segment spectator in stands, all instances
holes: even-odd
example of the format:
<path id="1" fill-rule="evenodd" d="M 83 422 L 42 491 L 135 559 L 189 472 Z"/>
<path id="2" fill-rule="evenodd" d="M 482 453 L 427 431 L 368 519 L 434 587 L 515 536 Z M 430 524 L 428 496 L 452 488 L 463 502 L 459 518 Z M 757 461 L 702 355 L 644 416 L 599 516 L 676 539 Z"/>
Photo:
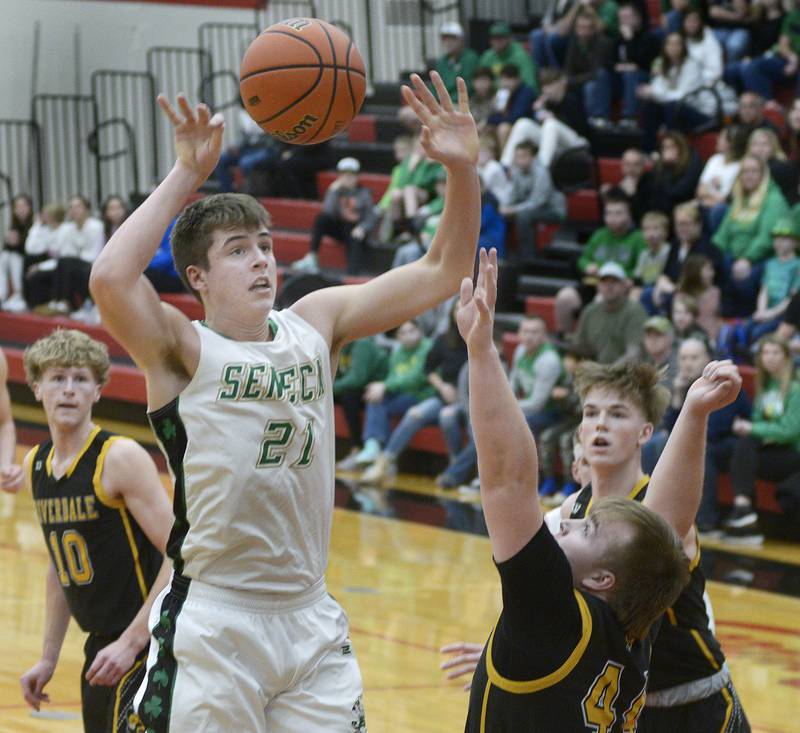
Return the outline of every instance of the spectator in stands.
<path id="1" fill-rule="evenodd" d="M 539 487 L 539 494 L 546 497 L 552 496 L 555 503 L 557 493 L 566 498 L 579 488 L 572 479 L 570 468 L 572 464 L 573 450 L 573 436 L 582 418 L 582 407 L 580 398 L 574 388 L 574 374 L 578 364 L 587 357 L 587 354 L 568 344 L 563 352 L 561 377 L 551 391 L 550 398 L 559 419 L 553 424 L 540 432 L 537 442 L 537 449 L 539 456 L 539 468 L 543 479 Z M 560 473 L 557 469 L 557 460 L 560 455 Z"/>
<path id="2" fill-rule="evenodd" d="M 34 212 L 31 197 L 26 194 L 17 194 L 12 198 L 11 207 L 11 224 L 5 233 L 0 254 L 0 306 L 3 310 L 14 311 L 20 311 L 25 309 L 25 303 L 23 295 L 23 276 L 25 261 L 25 245 L 28 234 L 34 223 Z"/>
<path id="3" fill-rule="evenodd" d="M 407 177 L 407 168 L 404 163 L 411 153 L 412 147 L 417 140 L 405 135 L 398 135 L 393 142 L 393 150 L 396 163 L 392 169 L 389 183 L 377 206 L 377 213 L 379 220 L 377 235 L 378 241 L 385 243 L 392 241 L 395 235 L 395 225 L 402 217 L 402 203 L 404 182 Z"/>
<path id="4" fill-rule="evenodd" d="M 743 84 L 746 90 L 757 92 L 764 99 L 773 99 L 773 84 L 778 81 L 789 81 L 794 83 L 800 63 L 800 9 L 794 1 L 791 8 L 784 17 L 777 45 L 772 51 L 746 65 L 741 72 Z"/>
<path id="5" fill-rule="evenodd" d="M 798 184 L 800 180 L 796 165 L 788 161 L 775 132 L 768 128 L 760 128 L 753 131 L 748 140 L 746 154 L 752 155 L 767 163 L 772 180 L 780 189 L 789 205 L 796 203 L 798 198 Z"/>
<path id="6" fill-rule="evenodd" d="M 752 20 L 749 0 L 708 0 L 708 11 L 709 24 L 718 40 L 724 47 L 728 62 L 734 62 L 741 60 L 747 53 L 750 40 L 749 27 Z"/>
<path id="7" fill-rule="evenodd" d="M 500 204 L 494 194 L 486 188 L 481 179 L 481 225 L 479 235 L 478 247 L 489 251 L 493 248 L 497 250 L 498 259 L 504 259 L 506 255 L 506 244 L 507 224 L 500 211 Z"/>
<path id="8" fill-rule="evenodd" d="M 532 111 L 534 118 L 522 117 L 514 123 L 503 150 L 502 163 L 506 168 L 510 168 L 513 162 L 514 151 L 519 143 L 528 140 L 534 143 L 538 149 L 538 159 L 544 167 L 549 168 L 557 154 L 570 148 L 589 145 L 588 140 L 589 130 L 580 94 L 569 90 L 566 74 L 561 70 L 553 68 L 543 68 L 540 73 L 541 93 L 533 104 Z"/>
<path id="9" fill-rule="evenodd" d="M 755 312 L 752 315 L 746 327 L 747 343 L 751 344 L 760 340 L 763 336 L 776 330 L 783 320 L 784 315 L 791 299 L 800 289 L 800 260 L 797 256 L 796 250 L 800 237 L 800 233 L 794 227 L 791 218 L 785 218 L 777 221 L 771 230 L 774 256 L 768 259 L 765 264 Z"/>
<path id="10" fill-rule="evenodd" d="M 435 69 L 439 74 L 453 102 L 458 102 L 456 79 L 461 75 L 467 86 L 467 91 L 471 96 L 473 75 L 478 67 L 478 54 L 471 48 L 465 45 L 464 31 L 460 23 L 451 21 L 443 24 L 440 29 L 440 37 L 444 53 L 436 60 Z"/>
<path id="11" fill-rule="evenodd" d="M 659 126 L 663 124 L 669 129 L 692 129 L 709 121 L 709 115 L 714 111 L 705 106 L 707 102 L 704 96 L 700 96 L 688 102 L 680 103 L 683 98 L 703 87 L 703 68 L 689 56 L 684 38 L 680 33 L 670 33 L 665 39 L 661 55 L 653 64 L 651 83 L 638 86 L 637 94 L 644 102 L 642 109 L 643 148 L 647 152 L 655 151 Z"/>
<path id="12" fill-rule="evenodd" d="M 609 127 L 607 104 L 602 89 L 608 77 L 599 75 L 602 69 L 609 70 L 613 64 L 614 47 L 613 42 L 601 31 L 597 14 L 589 4 L 581 4 L 580 10 L 576 12 L 567 47 L 564 71 L 567 76 L 569 88 L 582 96 L 584 108 L 588 117 L 589 124 L 596 127 Z"/>
<path id="13" fill-rule="evenodd" d="M 689 7 L 683 15 L 682 28 L 686 41 L 688 55 L 702 68 L 703 86 L 712 87 L 722 79 L 724 68 L 722 46 L 713 31 L 705 24 L 702 10 L 698 7 Z"/>
<path id="14" fill-rule="evenodd" d="M 317 173 L 328 168 L 332 163 L 332 151 L 330 140 L 318 144 L 306 145 L 290 145 L 282 146 L 282 151 L 276 159 L 257 164 L 256 168 L 260 170 L 265 168 L 271 172 L 273 180 L 272 185 L 275 191 L 280 191 L 281 197 L 315 200 L 319 199 L 316 177 Z"/>
<path id="15" fill-rule="evenodd" d="M 546 325 L 540 316 L 526 316 L 520 323 L 518 330 L 519 344 L 514 353 L 509 379 L 513 391 L 524 414 L 529 427 L 536 436 L 544 429 L 556 423 L 560 417 L 552 398 L 551 394 L 561 374 L 562 368 L 560 355 L 556 349 L 549 341 Z"/>
<path id="16" fill-rule="evenodd" d="M 800 162 L 800 97 L 794 99 L 787 115 L 788 139 L 788 153 L 791 160 L 796 163 Z"/>
<path id="17" fill-rule="evenodd" d="M 416 322 L 412 320 L 399 325 L 395 335 L 397 344 L 391 354 L 386 379 L 370 382 L 363 393 L 366 404 L 365 421 L 362 435 L 364 447 L 357 456 L 355 464 L 362 468 L 372 464 L 378 459 L 390 435 L 390 419 L 403 416 L 408 409 L 434 395 L 437 390 L 429 383 L 425 370 L 426 360 L 433 342 L 425 336 Z"/>
<path id="18" fill-rule="evenodd" d="M 776 335 L 783 340 L 790 344 L 792 351 L 796 354 L 800 353 L 800 338 L 797 337 L 800 332 L 800 293 L 793 296 L 789 303 L 784 314 L 783 320 L 777 330 Z"/>
<path id="19" fill-rule="evenodd" d="M 359 183 L 358 176 L 360 164 L 356 158 L 346 157 L 340 160 L 337 165 L 338 176 L 326 192 L 321 213 L 317 216 L 312 227 L 310 252 L 293 266 L 297 269 L 312 272 L 319 271 L 318 254 L 323 236 L 328 235 L 346 244 L 347 251 L 347 270 L 349 274 L 361 273 L 363 256 L 367 240 L 376 222 L 372 199 L 370 191 Z"/>
<path id="20" fill-rule="evenodd" d="M 751 63 L 772 52 L 773 48 L 778 44 L 785 14 L 782 0 L 760 0 L 751 7 L 750 46 L 748 57 L 735 61 L 728 60 L 725 66 L 724 75 L 725 82 L 740 91 L 743 83 L 742 70 Z"/>
<path id="21" fill-rule="evenodd" d="M 280 156 L 281 147 L 275 138 L 265 133 L 244 108 L 244 102 L 240 99 L 240 108 L 236 110 L 236 122 L 238 129 L 238 137 L 236 145 L 225 149 L 221 155 L 215 173 L 221 192 L 234 192 L 233 168 L 238 167 L 246 182 L 245 190 L 249 193 L 255 192 L 252 177 L 254 169 L 269 171 Z"/>
<path id="22" fill-rule="evenodd" d="M 591 300 L 595 294 L 594 285 L 600 269 L 606 263 L 612 262 L 620 265 L 625 275 L 627 292 L 628 286 L 628 279 L 633 277 L 634 271 L 641 252 L 646 246 L 641 232 L 634 227 L 629 200 L 620 190 L 612 189 L 607 194 L 604 201 L 603 211 L 605 226 L 595 231 L 585 246 L 582 254 L 578 260 L 577 267 L 584 280 L 580 290 L 570 286 L 562 287 L 556 295 L 555 306 L 556 329 L 559 334 L 571 333 L 574 323 L 576 314 L 583 304 Z"/>
<path id="23" fill-rule="evenodd" d="M 25 254 L 23 290 L 27 307 L 32 308 L 44 304 L 50 299 L 55 268 L 58 256 L 59 236 L 60 229 L 64 223 L 66 212 L 61 204 L 50 203 L 42 209 L 39 219 L 34 222 L 25 241 Z M 45 267 L 39 267 L 42 262 L 50 261 Z"/>
<path id="24" fill-rule="evenodd" d="M 605 183 L 601 187 L 602 196 L 606 196 L 611 189 L 617 188 L 623 192 L 629 199 L 633 218 L 635 222 L 639 222 L 646 211 L 647 195 L 645 174 L 647 169 L 648 161 L 643 152 L 635 148 L 631 148 L 624 151 L 621 160 L 621 166 L 622 178 L 618 184 Z"/>
<path id="25" fill-rule="evenodd" d="M 746 316 L 753 312 L 763 269 L 763 262 L 772 249 L 771 231 L 777 220 L 789 215 L 789 208 L 779 189 L 771 180 L 768 168 L 759 158 L 749 155 L 743 158 L 740 173 L 734 185 L 731 206 L 712 240 L 724 255 L 723 315 Z"/>
<path id="26" fill-rule="evenodd" d="M 444 207 L 444 197 L 446 185 L 446 171 L 442 168 L 437 173 L 434 198 L 419 209 L 414 221 L 409 227 L 409 234 L 398 239 L 398 244 L 392 264 L 392 269 L 417 260 L 423 256 L 428 249 L 438 227 Z M 408 241 L 403 241 L 407 237 Z"/>
<path id="27" fill-rule="evenodd" d="M 515 149 L 513 165 L 510 172 L 511 184 L 511 192 L 507 204 L 499 209 L 503 216 L 513 218 L 515 225 L 519 258 L 534 255 L 536 246 L 536 224 L 543 221 L 560 222 L 566 218 L 566 198 L 563 193 L 555 189 L 548 169 L 536 159 L 537 148 L 530 142 L 521 142 Z"/>
<path id="28" fill-rule="evenodd" d="M 437 486 L 444 489 L 452 489 L 466 483 L 471 477 L 477 465 L 477 455 L 469 419 L 468 389 L 469 383 L 468 364 L 464 364 L 459 373 L 457 384 L 458 399 L 454 403 L 444 406 L 439 414 L 439 425 L 444 436 L 448 452 L 448 467 L 435 478 Z"/>
<path id="29" fill-rule="evenodd" d="M 719 341 L 721 325 L 720 317 L 721 305 L 721 290 L 715 283 L 715 271 L 711 260 L 703 254 L 689 254 L 682 265 L 673 299 L 682 296 L 688 296 L 696 300 L 698 313 L 696 319 L 698 324 L 715 344 Z"/>
<path id="30" fill-rule="evenodd" d="M 495 77 L 491 69 L 487 67 L 480 67 L 475 72 L 473 78 L 473 90 L 469 99 L 470 111 L 476 123 L 479 133 L 485 132 L 488 119 L 494 110 L 495 88 Z"/>
<path id="31" fill-rule="evenodd" d="M 386 379 L 388 367 L 388 352 L 379 345 L 374 337 L 369 337 L 350 342 L 340 350 L 337 373 L 333 386 L 334 402 L 341 405 L 345 416 L 351 443 L 351 453 L 336 465 L 341 470 L 349 471 L 358 469 L 356 458 L 361 449 L 362 419 L 362 412 L 365 408 L 364 393 L 368 385 L 373 382 L 380 382 Z"/>
<path id="32" fill-rule="evenodd" d="M 633 300 L 639 301 L 642 287 L 653 287 L 662 273 L 670 251 L 669 234 L 669 218 L 662 211 L 652 211 L 645 214 L 642 220 L 642 234 L 646 246 L 639 254 L 633 273 L 633 280 L 636 287 L 630 291 L 629 297 Z"/>
<path id="33" fill-rule="evenodd" d="M 715 154 L 710 157 L 704 167 L 698 183 L 695 195 L 701 206 L 705 231 L 711 236 L 716 231 L 728 208 L 727 202 L 740 169 L 742 153 L 733 146 L 734 132 L 729 128 L 723 128 L 717 135 Z"/>
<path id="34" fill-rule="evenodd" d="M 764 99 L 758 94 L 754 92 L 743 92 L 739 98 L 738 110 L 734 122 L 734 135 L 731 142 L 735 149 L 745 151 L 751 133 L 757 128 L 768 128 L 777 132 L 775 126 L 764 114 Z"/>
<path id="35" fill-rule="evenodd" d="M 460 335 L 455 319 L 455 314 L 458 303 L 454 301 L 451 305 L 447 330 L 435 338 L 425 360 L 424 370 L 428 383 L 434 388 L 435 392 L 408 409 L 390 436 L 383 451 L 374 463 L 360 476 L 364 483 L 381 484 L 396 477 L 397 459 L 417 432 L 428 425 L 438 424 L 440 412 L 444 406 L 454 404 L 458 401 L 458 378 L 462 367 L 467 359 L 466 345 Z"/>
<path id="36" fill-rule="evenodd" d="M 699 206 L 694 202 L 689 202 L 676 207 L 673 214 L 675 236 L 663 271 L 657 280 L 654 288 L 644 288 L 641 300 L 642 304 L 650 315 L 658 313 L 664 314 L 669 312 L 671 298 L 676 289 L 684 263 L 692 254 L 703 255 L 710 260 L 710 273 L 712 281 L 716 278 L 721 281 L 722 267 L 722 256 L 718 248 L 713 245 L 703 236 L 701 219 Z"/>
<path id="37" fill-rule="evenodd" d="M 642 185 L 646 193 L 648 210 L 658 210 L 669 214 L 678 205 L 694 198 L 695 190 L 702 171 L 702 164 L 695 150 L 690 147 L 684 135 L 674 130 L 668 130 L 660 138 L 660 153 L 652 169 L 645 174 Z"/>
<path id="38" fill-rule="evenodd" d="M 688 338 L 698 338 L 702 340 L 708 340 L 709 336 L 700 326 L 697 321 L 700 314 L 698 299 L 686 293 L 677 291 L 672 300 L 670 318 L 675 334 L 676 344 L 679 345 Z"/>
<path id="39" fill-rule="evenodd" d="M 756 389 L 751 421 L 736 417 L 732 427 L 733 433 L 738 436 L 730 466 L 731 481 L 735 494 L 733 512 L 723 523 L 726 541 L 760 545 L 763 540 L 754 506 L 755 482 L 759 478 L 778 482 L 778 493 L 784 490 L 791 493 L 800 483 L 800 385 L 794 378 L 794 367 L 788 344 L 773 334 L 764 337 L 759 343 L 757 358 Z"/>
<path id="40" fill-rule="evenodd" d="M 171 247 L 171 233 L 176 221 L 174 218 L 168 226 L 156 252 L 144 273 L 158 293 L 181 293 L 185 291 L 182 281 L 175 267 Z"/>
<path id="41" fill-rule="evenodd" d="M 599 363 L 610 363 L 620 360 L 631 360 L 640 358 L 644 324 L 647 319 L 647 314 L 639 303 L 631 302 L 627 297 L 627 276 L 625 271 L 617 262 L 609 261 L 599 269 L 597 289 L 600 297 L 585 308 L 581 314 L 573 342 L 577 347 L 594 353 Z"/>
<path id="42" fill-rule="evenodd" d="M 621 128 L 637 128 L 640 114 L 640 104 L 636 92 L 637 88 L 649 79 L 650 70 L 657 55 L 660 44 L 660 33 L 645 28 L 640 6 L 631 0 L 619 4 L 618 16 L 619 22 L 619 36 L 616 40 L 613 68 L 613 74 L 607 69 L 598 69 L 598 77 L 595 92 L 603 95 L 600 103 L 603 107 L 601 117 L 611 118 L 611 102 L 621 98 L 620 123 Z"/>
<path id="43" fill-rule="evenodd" d="M 538 84 L 536 76 L 536 67 L 532 58 L 525 50 L 521 44 L 512 39 L 510 26 L 505 22 L 499 21 L 492 24 L 489 28 L 489 38 L 490 48 L 483 53 L 479 61 L 479 66 L 490 68 L 498 80 L 502 68 L 508 65 L 513 65 L 517 67 L 523 83 L 538 93 Z"/>
<path id="44" fill-rule="evenodd" d="M 495 197 L 498 206 L 507 204 L 511 193 L 511 181 L 507 171 L 513 165 L 513 156 L 506 166 L 499 161 L 499 145 L 496 136 L 493 131 L 487 131 L 479 136 L 479 146 L 478 171 L 485 189 Z"/>
<path id="45" fill-rule="evenodd" d="M 103 223 L 104 235 L 104 241 L 107 242 L 120 225 L 124 222 L 129 213 L 128 205 L 122 197 L 117 195 L 112 195 L 107 197 L 101 206 L 101 218 Z"/>
<path id="46" fill-rule="evenodd" d="M 677 359 L 675 335 L 674 329 L 670 320 L 663 315 L 649 317 L 644 325 L 643 350 L 644 361 L 653 365 L 660 371 L 662 383 L 669 386 L 677 371 Z"/>
<path id="47" fill-rule="evenodd" d="M 500 106 L 488 117 L 487 124 L 495 129 L 500 147 L 502 148 L 508 138 L 512 125 L 518 120 L 531 114 L 534 101 L 536 96 L 532 87 L 523 83 L 521 79 L 519 69 L 511 63 L 501 68 L 499 83 L 500 88 L 496 97 L 496 104 Z"/>

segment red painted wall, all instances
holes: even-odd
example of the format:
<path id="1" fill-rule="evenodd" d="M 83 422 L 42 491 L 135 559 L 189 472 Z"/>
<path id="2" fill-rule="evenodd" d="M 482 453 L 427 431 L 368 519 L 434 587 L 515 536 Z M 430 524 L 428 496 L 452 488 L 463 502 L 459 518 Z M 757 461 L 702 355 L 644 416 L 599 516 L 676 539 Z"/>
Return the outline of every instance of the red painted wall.
<path id="1" fill-rule="evenodd" d="M 266 4 L 266 0 L 113 0 L 119 2 L 137 2 L 165 4 L 192 5 L 212 6 L 224 8 L 246 8 L 244 9 L 264 8 Z"/>

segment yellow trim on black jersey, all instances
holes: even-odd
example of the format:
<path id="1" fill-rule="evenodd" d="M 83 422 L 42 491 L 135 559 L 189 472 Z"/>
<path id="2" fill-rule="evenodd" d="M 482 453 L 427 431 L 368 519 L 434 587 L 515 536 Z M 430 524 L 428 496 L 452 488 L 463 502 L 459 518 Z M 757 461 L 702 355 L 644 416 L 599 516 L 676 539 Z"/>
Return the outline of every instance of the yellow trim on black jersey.
<path id="1" fill-rule="evenodd" d="M 695 532 L 696 552 L 694 558 L 690 562 L 689 569 L 691 574 L 697 567 L 699 565 L 701 553 L 701 548 L 699 535 L 695 526 Z"/>
<path id="2" fill-rule="evenodd" d="M 713 669 L 718 671 L 720 668 L 701 636 L 699 632 L 695 629 L 690 629 L 690 632 L 703 654 L 707 659 L 713 668 Z"/>
<path id="3" fill-rule="evenodd" d="M 732 715 L 734 703 L 733 698 L 727 688 L 723 687 L 720 691 L 727 704 L 725 718 L 722 726 L 719 733 L 726 733 Z"/>
<path id="4" fill-rule="evenodd" d="M 491 682 L 487 680 L 485 688 L 482 706 L 480 729 L 480 733 L 485 733 L 486 716 L 488 707 L 488 700 L 491 686 Z M 487 650 L 487 654 L 491 651 Z"/>
<path id="5" fill-rule="evenodd" d="M 666 611 L 667 616 L 671 625 L 673 626 L 677 626 L 677 620 L 676 615 L 672 607 L 668 607 Z"/>
<path id="6" fill-rule="evenodd" d="M 79 462 L 90 446 L 96 436 L 101 430 L 100 426 L 96 426 L 90 433 L 85 443 L 81 449 L 76 455 L 71 463 L 64 476 L 68 478 L 72 475 Z M 52 476 L 52 460 L 54 453 L 54 446 L 53 444 L 46 460 L 46 469 L 48 476 Z"/>
<path id="7" fill-rule="evenodd" d="M 106 492 L 102 484 L 102 474 L 105 460 L 109 449 L 116 441 L 123 439 L 122 436 L 111 436 L 104 443 L 97 458 L 95 470 L 93 477 L 93 486 L 95 494 L 101 503 L 106 506 L 113 509 L 121 509 L 125 507 L 124 499 L 120 498 L 112 499 Z"/>
<path id="8" fill-rule="evenodd" d="M 144 578 L 140 562 L 138 548 L 135 541 L 127 512 L 125 508 L 119 509 L 120 517 L 123 523 L 128 541 L 131 549 L 136 575 L 140 590 L 142 594 L 143 601 L 147 600 L 148 590 Z"/>
<path id="9" fill-rule="evenodd" d="M 123 676 L 117 684 L 115 694 L 115 698 L 113 718 L 113 729 L 116 730 L 119 717 L 119 711 L 121 700 L 121 695 L 127 681 L 144 663 L 145 659 L 140 659 L 133 664 L 133 665 Z"/>
<path id="10" fill-rule="evenodd" d="M 36 445 L 28 451 L 23 460 L 23 466 L 27 460 L 28 464 L 28 482 L 31 489 L 33 489 L 34 461 L 35 456 L 39 449 L 39 445 Z"/>
<path id="11" fill-rule="evenodd" d="M 574 668 L 581 658 L 589 642 L 592 631 L 592 618 L 586 601 L 578 591 L 573 590 L 581 616 L 582 628 L 581 637 L 572 652 L 566 660 L 558 669 L 546 676 L 528 681 L 516 681 L 507 679 L 500 675 L 493 666 L 492 651 L 494 633 L 493 629 L 488 642 L 486 657 L 487 674 L 490 682 L 504 691 L 515 694 L 526 694 L 540 691 L 556 684 L 566 677 Z"/>
<path id="12" fill-rule="evenodd" d="M 650 479 L 650 474 L 644 474 L 636 484 L 626 498 L 631 500 L 635 500 L 638 494 L 646 487 Z M 590 509 L 593 503 L 594 497 L 594 492 L 586 507 L 585 515 L 588 515 Z"/>

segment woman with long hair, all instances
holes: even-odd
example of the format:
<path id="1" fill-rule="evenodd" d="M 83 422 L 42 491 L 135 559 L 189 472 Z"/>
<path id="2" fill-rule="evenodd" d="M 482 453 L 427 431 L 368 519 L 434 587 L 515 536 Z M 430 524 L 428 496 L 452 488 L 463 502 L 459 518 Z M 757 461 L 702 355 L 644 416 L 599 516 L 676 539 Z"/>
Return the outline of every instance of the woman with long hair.
<path id="1" fill-rule="evenodd" d="M 750 135 L 748 139 L 746 153 L 757 157 L 767 164 L 773 181 L 779 186 L 788 203 L 792 204 L 797 201 L 797 191 L 800 178 L 796 166 L 787 160 L 787 157 L 775 132 L 768 128 L 757 128 Z"/>
<path id="2" fill-rule="evenodd" d="M 747 316 L 754 311 L 765 259 L 772 254 L 772 229 L 778 220 L 789 215 L 789 208 L 779 188 L 772 180 L 766 163 L 761 158 L 747 154 L 742 160 L 741 169 L 733 188 L 732 203 L 712 241 L 723 252 L 725 276 L 723 283 L 723 315 Z"/>
<path id="3" fill-rule="evenodd" d="M 704 167 L 698 183 L 695 195 L 701 205 L 705 230 L 711 235 L 716 232 L 728 208 L 727 202 L 740 169 L 742 152 L 736 144 L 736 138 L 733 128 L 723 128 L 717 135 L 715 154 L 710 157 Z"/>
<path id="4" fill-rule="evenodd" d="M 659 157 L 652 169 L 645 176 L 645 187 L 649 198 L 648 211 L 660 211 L 670 214 L 677 205 L 693 199 L 702 168 L 702 164 L 698 155 L 689 145 L 684 134 L 674 130 L 668 130 L 661 136 Z"/>
<path id="5" fill-rule="evenodd" d="M 23 296 L 23 277 L 25 250 L 25 243 L 29 231 L 34 223 L 34 211 L 31 197 L 26 194 L 19 194 L 13 197 L 11 204 L 11 224 L 5 234 L 0 254 L 0 306 L 5 310 L 25 310 L 25 303 Z"/>
<path id="6" fill-rule="evenodd" d="M 105 199 L 101 207 L 101 214 L 104 230 L 105 241 L 107 242 L 120 225 L 122 224 L 129 214 L 128 206 L 124 199 L 118 195 L 111 195 Z"/>
<path id="7" fill-rule="evenodd" d="M 732 542 L 758 544 L 763 541 L 753 503 L 756 480 L 760 478 L 778 482 L 778 491 L 796 492 L 796 488 L 800 483 L 800 386 L 794 377 L 794 365 L 788 343 L 771 333 L 760 340 L 757 353 L 756 391 L 751 420 L 735 418 L 732 431 L 739 437 L 731 462 L 730 471 L 735 497 L 733 510 L 729 518 L 723 521 L 726 539 Z"/>

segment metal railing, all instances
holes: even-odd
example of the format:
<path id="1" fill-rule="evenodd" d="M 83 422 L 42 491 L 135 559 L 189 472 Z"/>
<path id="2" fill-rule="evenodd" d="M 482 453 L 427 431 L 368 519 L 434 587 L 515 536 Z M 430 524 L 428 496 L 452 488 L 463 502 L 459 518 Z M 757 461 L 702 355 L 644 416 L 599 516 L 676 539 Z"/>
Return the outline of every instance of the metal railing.
<path id="1" fill-rule="evenodd" d="M 0 119 L 0 168 L 11 191 L 11 196 L 17 193 L 26 193 L 31 196 L 37 209 L 44 205 L 40 130 L 34 122 L 27 120 Z"/>
<path id="2" fill-rule="evenodd" d="M 98 124 L 88 137 L 87 143 L 90 151 L 99 161 L 99 177 L 98 196 L 101 201 L 111 194 L 120 195 L 127 200 L 139 195 L 143 189 L 139 187 L 139 177 L 136 140 L 132 126 L 123 118 L 112 118 Z M 123 164 L 114 166 L 105 164 L 119 161 Z M 124 141 L 118 143 L 120 136 Z"/>

